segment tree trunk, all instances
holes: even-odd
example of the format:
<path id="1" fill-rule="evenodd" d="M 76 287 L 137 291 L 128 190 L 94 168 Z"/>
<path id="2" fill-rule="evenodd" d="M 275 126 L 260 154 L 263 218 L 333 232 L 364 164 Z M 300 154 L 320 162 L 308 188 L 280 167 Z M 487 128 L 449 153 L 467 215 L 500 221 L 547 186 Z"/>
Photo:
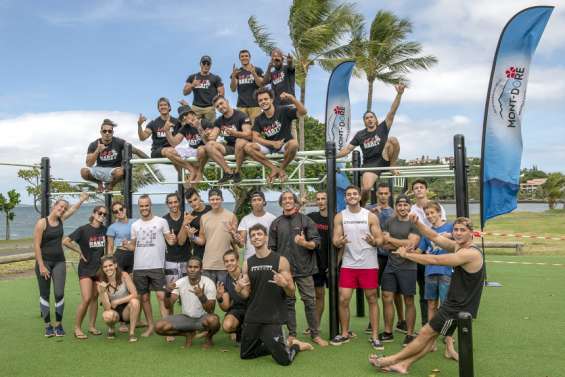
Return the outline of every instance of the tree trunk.
<path id="1" fill-rule="evenodd" d="M 6 214 L 6 240 L 10 240 L 10 221 L 8 216 Z"/>
<path id="2" fill-rule="evenodd" d="M 371 111 L 372 109 L 372 105 L 373 89 L 374 79 L 372 78 L 368 78 L 368 87 L 367 106 L 367 111 Z"/>
<path id="3" fill-rule="evenodd" d="M 299 139 L 299 150 L 302 151 L 305 149 L 305 145 L 304 122 L 304 116 L 300 116 L 298 121 L 299 121 L 298 127 Z M 307 69 L 305 71 L 303 82 L 300 88 L 300 100 L 304 106 L 305 104 L 306 87 L 307 79 Z M 305 194 L 305 187 L 301 180 L 299 185 L 300 195 L 301 199 Z M 302 165 L 299 170 L 300 177 L 304 177 L 305 171 Z"/>

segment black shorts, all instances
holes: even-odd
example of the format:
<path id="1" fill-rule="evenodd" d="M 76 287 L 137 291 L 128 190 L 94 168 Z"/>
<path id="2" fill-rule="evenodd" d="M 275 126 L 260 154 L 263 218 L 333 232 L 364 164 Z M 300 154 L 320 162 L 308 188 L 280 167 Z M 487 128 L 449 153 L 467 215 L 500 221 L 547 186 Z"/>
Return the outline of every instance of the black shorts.
<path id="1" fill-rule="evenodd" d="M 151 153 L 151 158 L 160 158 L 165 157 L 162 154 L 162 149 L 164 149 L 164 147 L 163 147 L 153 150 L 152 148 Z"/>
<path id="2" fill-rule="evenodd" d="M 138 294 L 142 295 L 150 292 L 151 291 L 164 291 L 166 286 L 165 274 L 163 269 L 148 269 L 146 270 L 135 270 L 133 273 L 133 281 L 136 287 Z"/>
<path id="3" fill-rule="evenodd" d="M 381 287 L 383 291 L 398 293 L 409 296 L 413 296 L 416 294 L 416 290 L 417 270 L 398 270 L 396 271 L 385 271 L 382 275 L 382 285 Z"/>
<path id="4" fill-rule="evenodd" d="M 129 274 L 131 274 L 133 270 L 134 257 L 133 252 L 132 252 L 128 250 L 123 250 L 117 249 L 114 255 L 116 259 L 117 263 L 121 270 L 126 272 Z"/>
<path id="5" fill-rule="evenodd" d="M 328 276 L 326 273 L 322 272 L 318 272 L 312 276 L 314 281 L 314 286 L 317 287 L 329 287 L 329 283 Z"/>
<path id="6" fill-rule="evenodd" d="M 237 307 L 235 308 L 231 308 L 226 312 L 226 316 L 231 315 L 235 317 L 239 322 L 238 328 L 239 326 L 240 328 L 244 321 L 246 310 L 246 308 Z"/>
<path id="7" fill-rule="evenodd" d="M 388 256 L 382 255 L 378 255 L 378 258 L 379 272 L 382 271 L 384 272 L 387 264 L 388 262 Z M 381 288 L 382 290 L 382 278 L 384 274 L 385 273 L 379 273 L 378 278 L 378 284 Z"/>
<path id="8" fill-rule="evenodd" d="M 428 323 L 433 330 L 441 335 L 446 336 L 451 336 L 454 332 L 457 327 L 457 312 L 451 310 L 445 306 L 442 305 L 432 319 Z"/>
<path id="9" fill-rule="evenodd" d="M 376 159 L 373 159 L 366 161 L 363 162 L 363 168 L 380 167 L 386 167 L 390 166 L 390 162 L 385 160 L 382 156 Z M 377 175 L 381 173 L 383 171 L 377 171 L 375 172 L 369 172 Z"/>
<path id="10" fill-rule="evenodd" d="M 129 303 L 123 303 L 114 308 L 114 310 L 118 313 L 119 317 L 119 321 L 122 322 L 129 322 L 129 320 L 127 321 L 124 320 L 123 313 L 124 309 L 128 306 Z"/>

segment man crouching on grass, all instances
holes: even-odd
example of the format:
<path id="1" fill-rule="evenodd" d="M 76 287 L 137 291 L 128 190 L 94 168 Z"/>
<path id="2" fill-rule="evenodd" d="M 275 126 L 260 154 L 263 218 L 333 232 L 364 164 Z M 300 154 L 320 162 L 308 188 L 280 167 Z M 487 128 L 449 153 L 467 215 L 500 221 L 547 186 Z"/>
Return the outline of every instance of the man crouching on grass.
<path id="1" fill-rule="evenodd" d="M 468 312 L 475 318 L 477 314 L 483 287 L 484 273 L 483 255 L 480 249 L 473 245 L 473 227 L 471 222 L 468 218 L 460 217 L 453 222 L 453 240 L 441 236 L 420 222 L 416 214 L 410 214 L 409 218 L 417 227 L 421 234 L 440 247 L 450 252 L 449 254 L 433 255 L 419 254 L 402 246 L 392 253 L 408 260 L 425 265 L 441 265 L 454 267 L 454 271 L 446 300 L 435 315 L 421 330 L 417 337 L 401 351 L 388 357 L 370 356 L 368 362 L 381 371 L 406 374 L 413 363 L 424 356 L 432 349 L 438 335 L 452 336 L 457 324 L 456 320 L 459 312 Z"/>
<path id="2" fill-rule="evenodd" d="M 186 337 L 185 348 L 190 347 L 196 331 L 206 331 L 206 340 L 202 348 L 210 348 L 213 344 L 212 337 L 220 329 L 220 324 L 219 317 L 214 313 L 216 294 L 216 289 L 212 280 L 202 275 L 202 261 L 196 257 L 191 257 L 188 261 L 187 268 L 187 276 L 183 277 L 170 285 L 172 290 L 169 305 L 173 305 L 180 296 L 182 307 L 182 313 L 168 316 L 156 323 L 156 333 L 163 336 L 173 336 L 180 335 Z"/>

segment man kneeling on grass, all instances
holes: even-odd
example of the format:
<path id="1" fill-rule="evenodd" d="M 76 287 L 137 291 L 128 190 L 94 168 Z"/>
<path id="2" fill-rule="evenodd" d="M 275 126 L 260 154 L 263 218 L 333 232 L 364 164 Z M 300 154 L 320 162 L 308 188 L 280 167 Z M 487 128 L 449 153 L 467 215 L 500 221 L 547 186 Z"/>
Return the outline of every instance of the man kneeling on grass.
<path id="1" fill-rule="evenodd" d="M 196 257 L 192 257 L 188 260 L 187 269 L 187 276 L 184 277 L 171 284 L 172 292 L 168 305 L 172 306 L 180 296 L 182 307 L 182 313 L 168 316 L 156 323 L 156 333 L 163 336 L 173 336 L 180 335 L 186 337 L 185 348 L 190 347 L 196 331 L 206 331 L 206 340 L 202 348 L 208 348 L 213 345 L 212 338 L 219 329 L 220 325 L 219 317 L 214 313 L 216 294 L 216 289 L 212 280 L 202 275 L 202 261 Z"/>

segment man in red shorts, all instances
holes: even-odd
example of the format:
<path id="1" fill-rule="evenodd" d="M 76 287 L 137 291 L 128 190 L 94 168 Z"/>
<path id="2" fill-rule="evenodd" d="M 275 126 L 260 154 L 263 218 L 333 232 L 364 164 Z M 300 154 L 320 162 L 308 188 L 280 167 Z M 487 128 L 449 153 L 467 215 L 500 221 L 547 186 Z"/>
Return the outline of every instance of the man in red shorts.
<path id="1" fill-rule="evenodd" d="M 366 209 L 360 206 L 361 194 L 360 187 L 350 186 L 345 190 L 346 209 L 337 214 L 334 220 L 333 244 L 340 249 L 343 256 L 339 277 L 339 314 L 341 329 L 341 334 L 336 335 L 329 343 L 336 346 L 346 343 L 350 340 L 349 329 L 349 305 L 354 289 L 359 288 L 363 289 L 369 305 L 369 315 L 372 332 L 370 341 L 372 347 L 376 350 L 383 350 L 384 348 L 378 338 L 378 302 L 377 298 L 378 278 L 378 256 L 377 247 L 383 243 L 383 236 L 377 216 Z"/>

